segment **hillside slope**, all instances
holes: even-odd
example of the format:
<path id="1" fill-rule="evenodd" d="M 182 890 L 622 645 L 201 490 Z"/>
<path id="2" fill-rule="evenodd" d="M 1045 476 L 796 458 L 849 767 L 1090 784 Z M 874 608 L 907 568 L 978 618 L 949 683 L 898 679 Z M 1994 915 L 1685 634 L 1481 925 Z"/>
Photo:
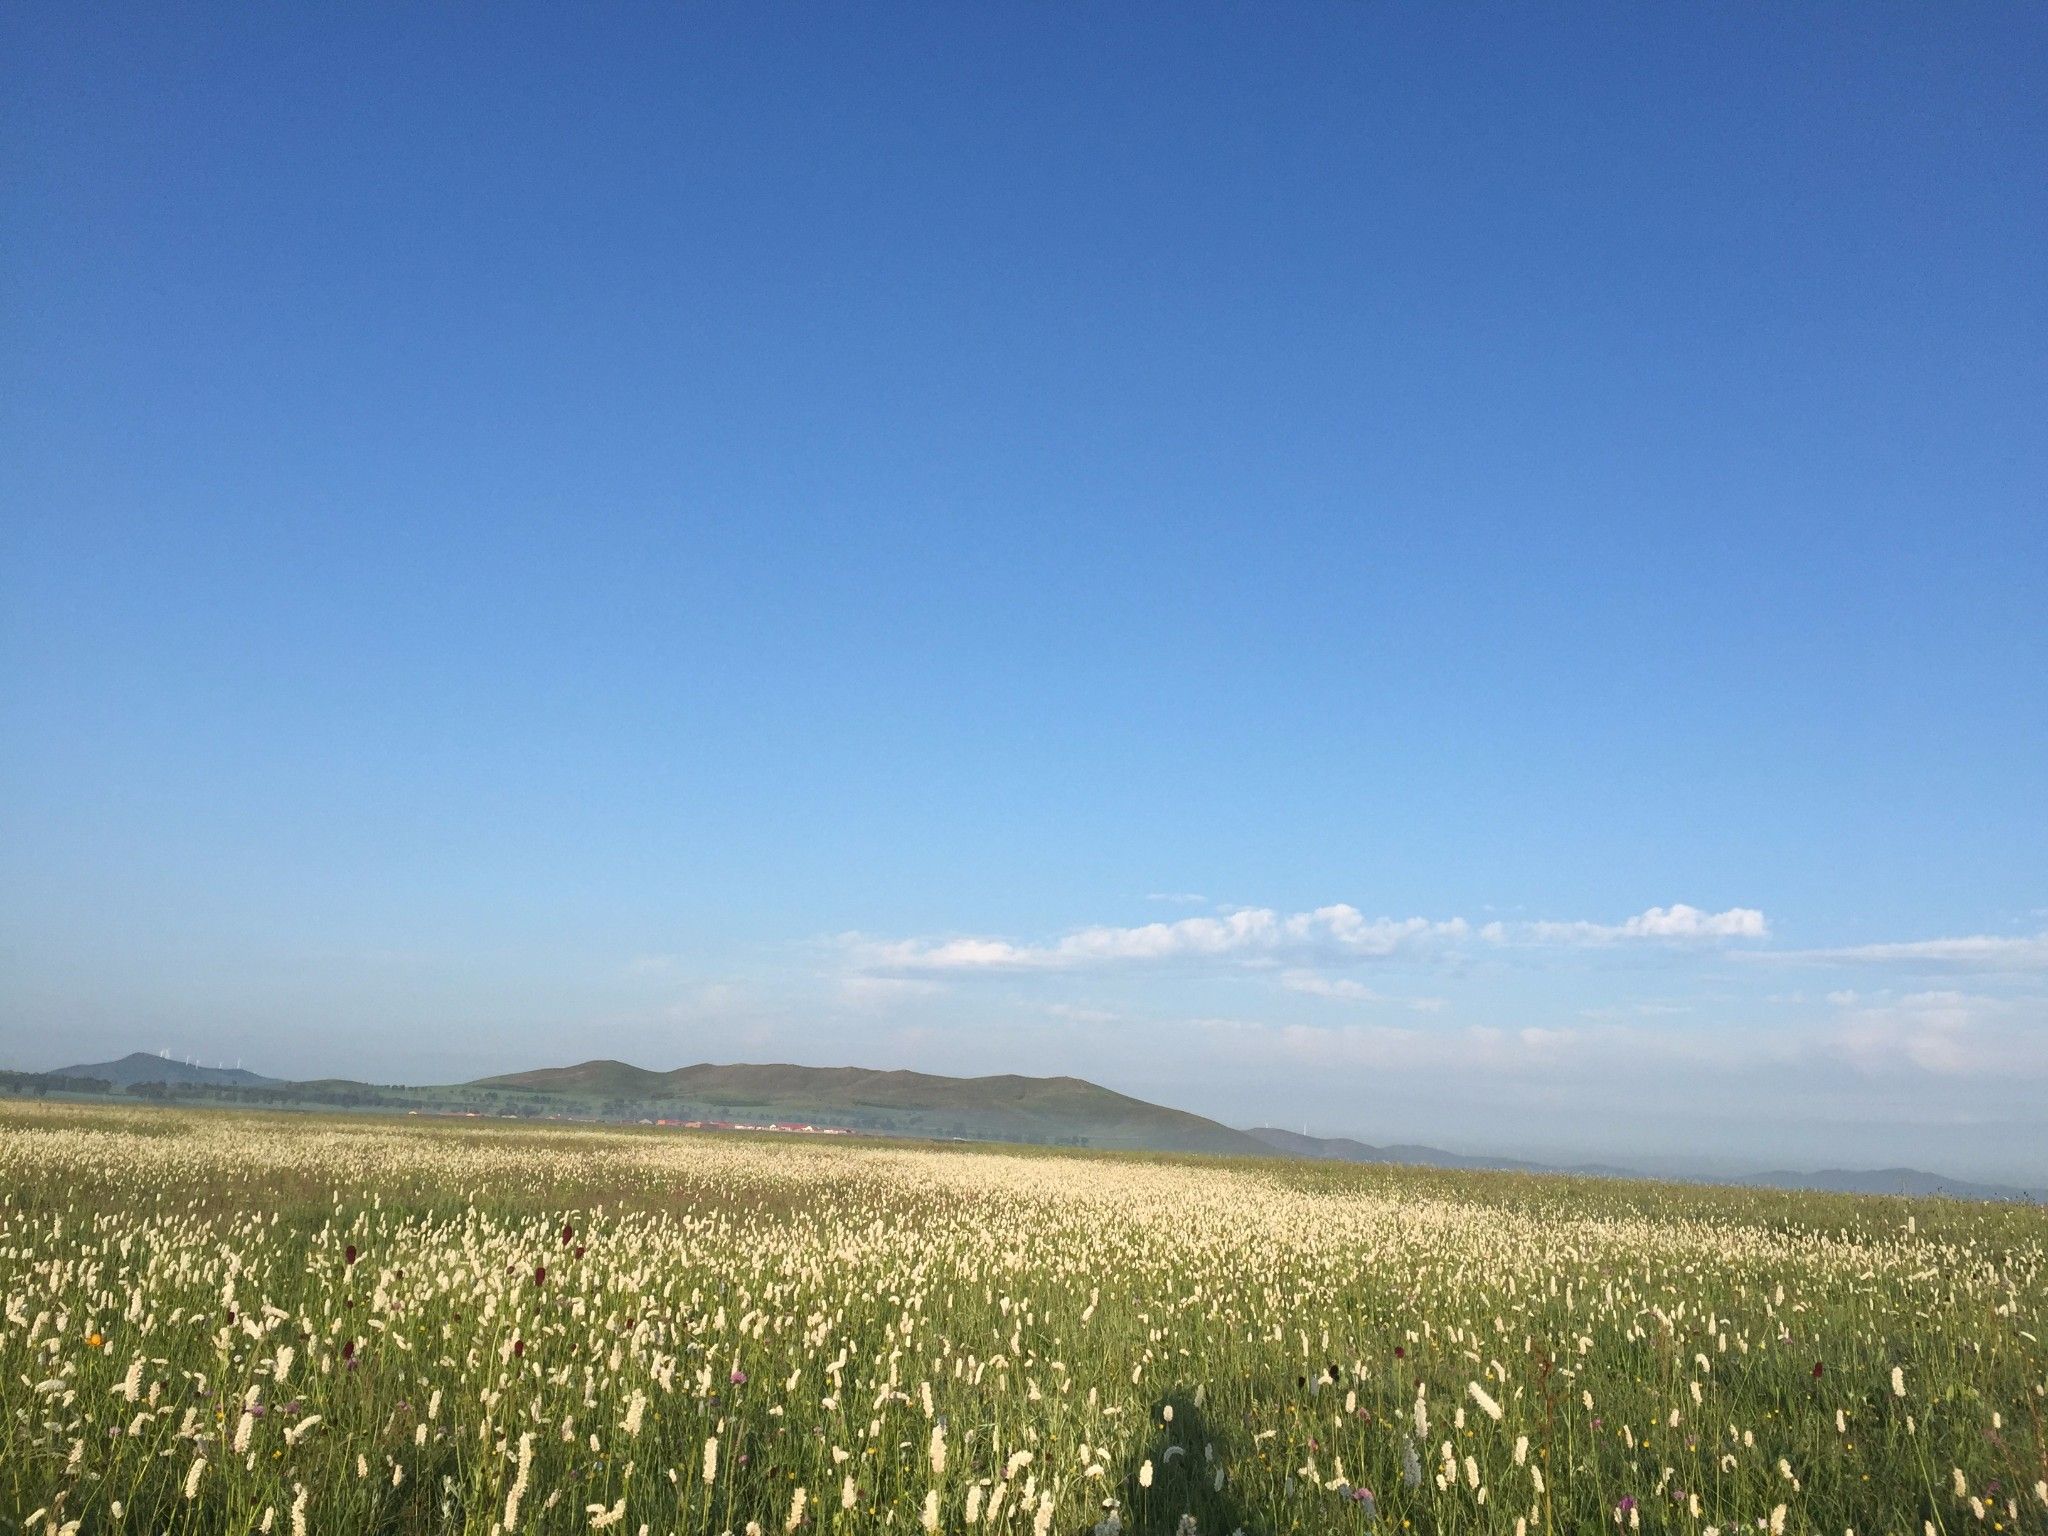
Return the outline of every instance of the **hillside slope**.
<path id="1" fill-rule="evenodd" d="M 99 1079 L 118 1087 L 155 1083 L 170 1085 L 207 1085 L 261 1088 L 281 1081 L 238 1068 L 207 1067 L 142 1052 L 133 1052 L 114 1061 L 61 1067 L 54 1075 L 75 1078 Z"/>
<path id="2" fill-rule="evenodd" d="M 858 1068 L 817 1068 L 786 1064 L 697 1064 L 661 1074 L 615 1061 L 592 1061 L 569 1067 L 537 1070 L 479 1080 L 472 1087 L 691 1107 L 709 1118 L 806 1122 L 982 1139 L 1083 1142 L 1098 1147 L 1253 1154 L 1266 1150 L 1255 1139 L 1212 1120 L 1130 1097 L 1076 1078 L 1005 1075 L 970 1078 Z"/>

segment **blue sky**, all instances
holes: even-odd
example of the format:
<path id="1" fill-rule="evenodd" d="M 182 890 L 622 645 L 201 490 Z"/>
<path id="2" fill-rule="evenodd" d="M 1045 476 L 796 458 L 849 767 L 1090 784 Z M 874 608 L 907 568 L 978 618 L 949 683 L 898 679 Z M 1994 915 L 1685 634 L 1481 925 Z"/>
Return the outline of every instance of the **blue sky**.
<path id="1" fill-rule="evenodd" d="M 655 1066 L 738 1058 L 1083 1075 L 1229 1119 L 1491 1149 L 1744 1165 L 1900 1162 L 2048 1183 L 2048 518 L 2047 17 L 2030 8 L 808 7 L 163 10 L 23 4 L 0 23 L 0 1060 L 27 1067 L 154 1047 L 281 1072 L 433 1080 L 608 1054 Z"/>

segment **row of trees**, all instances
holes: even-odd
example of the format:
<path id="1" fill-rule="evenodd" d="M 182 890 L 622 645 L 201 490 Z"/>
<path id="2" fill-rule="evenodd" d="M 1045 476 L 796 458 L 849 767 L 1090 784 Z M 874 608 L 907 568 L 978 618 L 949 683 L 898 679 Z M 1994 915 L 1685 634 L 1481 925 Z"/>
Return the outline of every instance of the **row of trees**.
<path id="1" fill-rule="evenodd" d="M 43 1098 L 52 1093 L 82 1095 L 104 1095 L 112 1092 L 112 1084 L 104 1079 L 66 1076 L 61 1074 L 0 1071 L 0 1091 L 13 1096 Z"/>

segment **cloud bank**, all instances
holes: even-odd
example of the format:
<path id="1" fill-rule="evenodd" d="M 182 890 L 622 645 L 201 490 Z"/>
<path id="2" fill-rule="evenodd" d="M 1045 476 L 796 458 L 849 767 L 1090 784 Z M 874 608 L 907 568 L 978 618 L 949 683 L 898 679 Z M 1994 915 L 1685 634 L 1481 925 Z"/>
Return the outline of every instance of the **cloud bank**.
<path id="1" fill-rule="evenodd" d="M 2048 972 L 2048 932 L 2029 936 L 1971 935 L 1782 952 L 1776 959 L 1850 965 L 1874 965 L 2011 972 Z"/>
<path id="2" fill-rule="evenodd" d="M 1601 945 L 1646 939 L 1690 941 L 1725 939 L 1763 939 L 1769 936 L 1768 923 L 1760 909 L 1737 907 L 1713 914 L 1681 902 L 1668 907 L 1652 907 L 1619 923 L 1537 921 L 1516 923 L 1490 922 L 1480 930 L 1481 936 L 1492 942 L 1577 945 Z"/>
<path id="3" fill-rule="evenodd" d="M 1714 914 L 1683 903 L 1654 907 L 1619 922 L 1557 921 L 1491 922 L 1476 930 L 1465 918 L 1369 918 L 1352 905 L 1338 903 L 1288 915 L 1269 908 L 1244 908 L 1216 917 L 1196 917 L 1124 927 L 1094 925 L 1039 944 L 982 936 L 878 941 L 853 939 L 860 968 L 882 974 L 1066 971 L 1136 963 L 1223 962 L 1244 965 L 1307 964 L 1320 960 L 1373 959 L 1457 950 L 1475 938 L 1494 946 L 1596 947 L 1640 942 L 1682 944 L 1766 938 L 1769 930 L 1761 910 L 1734 907 Z"/>

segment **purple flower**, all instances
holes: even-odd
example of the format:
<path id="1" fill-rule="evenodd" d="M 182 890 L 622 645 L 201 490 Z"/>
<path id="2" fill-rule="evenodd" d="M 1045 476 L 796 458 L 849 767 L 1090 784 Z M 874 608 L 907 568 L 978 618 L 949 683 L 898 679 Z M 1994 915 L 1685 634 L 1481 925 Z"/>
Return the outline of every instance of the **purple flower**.
<path id="1" fill-rule="evenodd" d="M 735 1367 L 730 1373 L 729 1380 L 732 1385 L 744 1385 L 748 1379 L 747 1374 Z"/>

